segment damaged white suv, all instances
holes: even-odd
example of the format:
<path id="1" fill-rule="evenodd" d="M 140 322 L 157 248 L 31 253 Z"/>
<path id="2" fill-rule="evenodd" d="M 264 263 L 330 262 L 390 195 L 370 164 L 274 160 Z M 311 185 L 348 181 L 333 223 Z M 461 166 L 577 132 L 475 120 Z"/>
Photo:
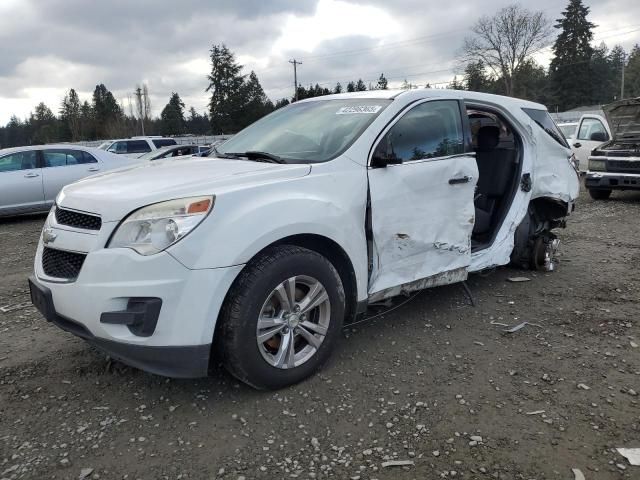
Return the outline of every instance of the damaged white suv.
<path id="1" fill-rule="evenodd" d="M 174 377 L 206 376 L 212 355 L 217 354 L 235 377 L 257 388 L 278 388 L 303 380 L 327 360 L 345 323 L 365 311 L 369 302 L 428 287 L 463 281 L 472 272 L 513 262 L 532 268 L 552 269 L 556 241 L 551 229 L 564 224 L 580 188 L 568 145 L 543 106 L 519 100 L 470 92 L 423 89 L 410 91 L 372 91 L 314 98 L 280 109 L 234 136 L 209 158 L 195 158 L 178 163 L 162 161 L 87 179 L 63 188 L 46 222 L 35 260 L 35 274 L 30 280 L 32 300 L 49 321 L 84 339 L 115 358 L 146 371 Z"/>

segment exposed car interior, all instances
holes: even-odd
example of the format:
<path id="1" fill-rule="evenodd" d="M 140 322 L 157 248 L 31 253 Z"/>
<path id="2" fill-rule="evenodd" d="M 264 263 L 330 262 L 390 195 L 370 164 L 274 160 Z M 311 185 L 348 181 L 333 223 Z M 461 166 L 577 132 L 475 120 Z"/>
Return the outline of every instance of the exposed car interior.
<path id="1" fill-rule="evenodd" d="M 516 192 L 519 183 L 521 167 L 521 140 L 507 122 L 499 115 L 490 111 L 472 107 L 467 107 L 467 113 L 472 133 L 473 145 L 479 172 L 479 176 L 474 199 L 475 211 L 475 221 L 472 237 L 472 251 L 477 251 L 490 246 L 502 223 Z"/>

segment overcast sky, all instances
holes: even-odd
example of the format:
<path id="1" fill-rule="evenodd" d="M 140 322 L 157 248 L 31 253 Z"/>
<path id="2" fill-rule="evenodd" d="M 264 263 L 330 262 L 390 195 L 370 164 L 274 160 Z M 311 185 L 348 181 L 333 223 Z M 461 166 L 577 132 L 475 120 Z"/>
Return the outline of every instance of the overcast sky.
<path id="1" fill-rule="evenodd" d="M 183 0 L 114 0 L 97 2 L 82 0 L 0 0 L 0 124 L 5 124 L 13 113 L 23 119 L 43 100 L 56 114 L 65 91 L 75 87 L 82 100 L 90 100 L 95 84 L 104 83 L 128 109 L 127 99 L 137 84 L 144 82 L 149 86 L 154 114 L 159 114 L 172 91 L 178 92 L 188 106 L 204 113 L 208 100 L 206 75 L 209 71 L 209 50 L 212 44 L 226 43 L 247 72 L 255 70 L 268 96 L 275 101 L 293 93 L 293 71 L 289 59 L 295 58 L 303 63 L 298 69 L 298 83 L 333 87 L 339 80 L 344 86 L 351 79 L 374 83 L 382 71 L 393 85 L 400 85 L 404 79 L 421 86 L 450 81 L 456 72 L 455 55 L 470 27 L 483 14 L 490 14 L 512 2 L 505 0 L 460 0 L 451 3 L 440 0 Z M 628 50 L 640 40 L 640 0 L 586 0 L 592 9 L 590 20 L 598 26 L 594 36 L 612 46 L 619 43 Z M 542 10 L 553 20 L 559 17 L 567 2 L 563 0 L 540 0 L 526 4 Z M 548 62 L 548 51 L 538 56 L 541 63 Z"/>

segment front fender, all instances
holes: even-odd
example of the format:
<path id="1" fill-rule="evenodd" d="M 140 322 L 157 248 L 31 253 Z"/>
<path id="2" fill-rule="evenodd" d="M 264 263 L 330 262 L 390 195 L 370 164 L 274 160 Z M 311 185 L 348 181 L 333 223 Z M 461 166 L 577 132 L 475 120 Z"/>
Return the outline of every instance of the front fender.
<path id="1" fill-rule="evenodd" d="M 358 299 L 366 298 L 367 284 L 367 260 L 365 231 L 366 189 L 366 172 L 359 168 L 349 168 L 338 175 L 334 172 L 319 173 L 300 178 L 272 184 L 266 184 L 217 194 L 214 208 L 209 217 L 185 239 L 170 248 L 168 252 L 189 269 L 212 269 L 245 264 L 266 247 L 282 239 L 293 235 L 312 234 L 328 238 L 341 246 L 352 262 L 358 285 Z"/>

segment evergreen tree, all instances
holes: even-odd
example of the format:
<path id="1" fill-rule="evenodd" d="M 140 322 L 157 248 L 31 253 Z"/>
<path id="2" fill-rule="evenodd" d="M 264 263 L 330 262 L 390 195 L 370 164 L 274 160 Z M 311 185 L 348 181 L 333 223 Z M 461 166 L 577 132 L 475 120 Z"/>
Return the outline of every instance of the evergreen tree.
<path id="1" fill-rule="evenodd" d="M 29 121 L 33 130 L 32 143 L 35 144 L 42 144 L 51 143 L 57 141 L 57 119 L 49 108 L 41 101 L 35 108 L 35 113 L 32 113 Z"/>
<path id="2" fill-rule="evenodd" d="M 194 107 L 190 107 L 189 111 L 189 115 L 186 121 L 186 128 L 187 132 L 196 135 L 205 135 L 210 133 L 210 128 L 209 121 L 206 115 L 202 115 L 198 114 Z"/>
<path id="3" fill-rule="evenodd" d="M 383 73 L 381 73 L 376 85 L 376 89 L 380 90 L 384 90 L 388 89 L 388 82 Z"/>
<path id="4" fill-rule="evenodd" d="M 362 79 L 359 79 L 356 84 L 355 86 L 355 90 L 358 91 L 366 91 L 367 89 L 367 88 Z"/>
<path id="5" fill-rule="evenodd" d="M 347 85 L 347 92 L 355 92 L 356 90 L 356 84 L 352 81 L 350 81 Z"/>
<path id="6" fill-rule="evenodd" d="M 81 104 L 77 92 L 72 88 L 65 96 L 62 103 L 60 111 L 61 129 L 64 133 L 63 138 L 74 142 L 80 139 L 81 106 Z"/>
<path id="7" fill-rule="evenodd" d="M 163 135 L 179 135 L 185 133 L 184 103 L 176 92 L 172 92 L 168 103 L 161 112 L 161 127 Z"/>
<path id="8" fill-rule="evenodd" d="M 551 62 L 549 70 L 550 86 L 554 101 L 560 110 L 566 110 L 591 102 L 592 96 L 592 85 L 590 75 L 590 64 L 594 51 L 591 45 L 595 25 L 587 19 L 590 9 L 583 4 L 582 0 L 570 0 L 568 6 L 554 27 L 561 31 L 553 46 L 554 57 Z"/>
<path id="9" fill-rule="evenodd" d="M 538 103 L 547 104 L 549 100 L 548 87 L 548 78 L 545 69 L 536 63 L 533 59 L 529 59 L 520 65 L 514 74 L 515 86 L 513 96 L 524 99 L 533 101 Z"/>
<path id="10" fill-rule="evenodd" d="M 343 89 L 341 84 L 339 81 L 334 88 L 333 91 L 334 94 L 338 94 L 342 93 Z"/>
<path id="11" fill-rule="evenodd" d="M 284 107 L 290 104 L 290 102 L 287 98 L 283 98 L 279 100 L 276 103 L 274 108 L 277 109 Z"/>
<path id="12" fill-rule="evenodd" d="M 266 115 L 274 110 L 274 105 L 267 97 L 254 71 L 251 71 L 243 88 L 243 98 L 247 101 L 243 107 L 243 115 L 241 129 Z"/>
<path id="13" fill-rule="evenodd" d="M 640 45 L 636 44 L 631 51 L 625 71 L 625 97 L 640 97 Z"/>
<path id="14" fill-rule="evenodd" d="M 620 99 L 622 76 L 622 69 L 626 62 L 626 53 L 621 45 L 617 45 L 612 48 L 608 58 L 610 71 L 608 99 L 601 103 L 610 103 L 616 99 Z M 598 88 L 595 84 L 593 88 Z M 625 88 L 625 94 L 626 92 L 626 86 Z"/>
<path id="15" fill-rule="evenodd" d="M 458 81 L 457 76 L 454 76 L 454 78 L 450 84 L 449 84 L 448 88 L 454 90 L 465 90 L 464 85 L 463 83 Z"/>
<path id="16" fill-rule="evenodd" d="M 206 90 L 211 93 L 211 99 L 209 103 L 210 122 L 214 134 L 234 133 L 240 130 L 243 124 L 239 114 L 246 101 L 243 94 L 244 77 L 241 73 L 242 66 L 236 62 L 234 54 L 223 44 L 221 45 L 213 45 L 210 51 L 211 72 L 207 77 L 210 83 Z"/>
<path id="17" fill-rule="evenodd" d="M 484 64 L 480 59 L 479 61 L 468 63 L 465 69 L 464 82 L 467 90 L 479 92 L 491 92 L 491 81 L 486 72 Z"/>
<path id="18" fill-rule="evenodd" d="M 92 106 L 95 130 L 95 134 L 99 139 L 108 138 L 112 138 L 116 136 L 120 133 L 120 122 L 124 114 L 112 93 L 108 90 L 104 84 L 100 84 L 95 87 L 92 98 L 93 102 Z"/>
<path id="19" fill-rule="evenodd" d="M 590 80 L 593 85 L 591 99 L 593 104 L 603 104 L 608 103 L 611 99 L 612 84 L 611 69 L 609 58 L 609 48 L 602 42 L 599 46 L 594 48 L 590 63 Z"/>
<path id="20" fill-rule="evenodd" d="M 80 125 L 79 134 L 81 139 L 88 140 L 96 138 L 95 133 L 93 110 L 90 104 L 86 101 L 81 105 L 80 112 Z"/>

